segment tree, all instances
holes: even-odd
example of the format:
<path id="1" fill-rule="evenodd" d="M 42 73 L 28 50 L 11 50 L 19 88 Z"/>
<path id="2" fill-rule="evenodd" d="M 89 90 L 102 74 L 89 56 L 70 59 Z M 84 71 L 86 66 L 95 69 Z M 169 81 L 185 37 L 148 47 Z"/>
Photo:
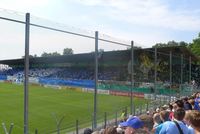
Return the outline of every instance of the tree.
<path id="1" fill-rule="evenodd" d="M 138 46 L 133 46 L 134 51 L 135 50 L 142 49 L 142 47 Z M 127 50 L 131 50 L 131 47 L 127 47 Z"/>
<path id="2" fill-rule="evenodd" d="M 200 32 L 198 36 L 198 37 L 194 39 L 193 38 L 193 42 L 189 45 L 189 47 L 194 54 L 198 56 L 200 56 Z"/>
<path id="3" fill-rule="evenodd" d="M 29 55 L 29 58 L 32 58 L 37 57 L 36 53 L 33 57 L 33 55 Z M 25 56 L 22 56 L 23 59 Z M 35 55 L 36 55 L 36 56 L 35 57 Z"/>
<path id="4" fill-rule="evenodd" d="M 57 52 L 53 52 L 52 54 L 51 52 L 51 56 L 60 56 L 61 54 Z"/>
<path id="5" fill-rule="evenodd" d="M 50 56 L 50 54 L 45 52 L 44 51 L 41 55 L 41 57 L 46 57 Z"/>
<path id="6" fill-rule="evenodd" d="M 57 56 L 60 56 L 61 54 L 57 52 L 49 53 L 43 52 L 41 56 L 42 57 Z"/>
<path id="7" fill-rule="evenodd" d="M 171 40 L 173 41 L 168 41 L 168 43 L 156 43 L 153 47 L 152 45 L 153 48 L 158 47 L 156 48 L 167 47 L 179 46 L 183 46 L 187 47 L 188 45 L 189 44 L 183 41 L 179 42 L 178 42 Z"/>
<path id="8" fill-rule="evenodd" d="M 64 49 L 63 50 L 63 55 L 72 55 L 73 54 L 73 50 L 70 48 L 66 48 Z"/>

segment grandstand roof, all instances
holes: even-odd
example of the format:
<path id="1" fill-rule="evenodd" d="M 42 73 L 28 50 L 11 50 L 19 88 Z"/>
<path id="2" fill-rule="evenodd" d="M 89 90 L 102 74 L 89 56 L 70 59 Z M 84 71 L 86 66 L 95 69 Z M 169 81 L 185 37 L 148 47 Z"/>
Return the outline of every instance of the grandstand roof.
<path id="1" fill-rule="evenodd" d="M 82 54 L 66 55 L 62 56 L 44 57 L 38 57 L 30 58 L 30 66 L 32 67 L 38 65 L 42 65 L 47 66 L 47 65 L 66 66 L 74 66 L 83 64 L 85 65 L 89 65 L 94 64 L 94 53 L 84 53 Z M 194 62 L 200 61 L 200 58 L 194 55 L 190 50 L 185 47 L 164 47 L 162 48 L 157 48 L 157 52 L 161 54 L 169 55 L 169 52 L 172 51 L 173 56 L 180 56 L 182 53 L 184 57 L 185 58 L 189 58 L 190 55 L 193 63 Z M 100 58 L 99 60 L 103 59 L 104 62 L 107 62 L 112 61 L 117 59 L 117 61 L 121 60 L 122 61 L 126 60 L 126 61 L 130 60 L 130 50 L 119 50 L 117 51 L 113 51 L 103 52 L 103 54 L 99 54 Z M 21 68 L 24 64 L 24 59 L 22 58 L 20 59 L 16 59 L 2 60 L 1 59 L 0 64 L 4 64 L 15 67 L 21 66 Z M 144 49 L 137 49 L 133 52 L 136 54 L 139 54 L 146 51 L 154 53 L 154 48 L 148 48 Z"/>

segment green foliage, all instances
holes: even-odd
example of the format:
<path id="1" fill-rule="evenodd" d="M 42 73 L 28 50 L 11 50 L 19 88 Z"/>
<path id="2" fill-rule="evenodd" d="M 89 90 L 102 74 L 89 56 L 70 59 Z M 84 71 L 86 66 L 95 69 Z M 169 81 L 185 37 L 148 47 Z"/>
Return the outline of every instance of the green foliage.
<path id="1" fill-rule="evenodd" d="M 152 45 L 153 48 L 158 47 L 156 48 L 166 47 L 170 47 L 179 46 L 183 46 L 187 47 L 188 45 L 189 44 L 183 41 L 179 42 L 174 41 L 170 41 L 167 43 L 156 43 L 153 47 Z"/>
<path id="2" fill-rule="evenodd" d="M 64 49 L 63 50 L 63 55 L 72 55 L 73 54 L 73 50 L 70 48 L 66 48 Z"/>
<path id="3" fill-rule="evenodd" d="M 41 56 L 42 57 L 56 56 L 61 56 L 61 54 L 57 52 L 55 52 L 51 53 L 43 52 Z M 70 48 L 66 48 L 64 49 L 63 50 L 63 55 L 72 55 L 73 54 L 73 50 Z"/>
<path id="4" fill-rule="evenodd" d="M 29 58 L 34 58 L 38 56 L 35 54 L 33 55 L 29 55 Z M 25 56 L 22 56 L 23 59 Z"/>
<path id="5" fill-rule="evenodd" d="M 42 52 L 44 53 L 40 56 L 43 57 L 56 56 L 60 56 L 61 54 L 57 52 L 50 53 Z"/>
<path id="6" fill-rule="evenodd" d="M 135 50 L 142 49 L 142 47 L 138 46 L 133 46 L 134 51 Z M 131 47 L 127 47 L 127 50 L 131 50 Z"/>
<path id="7" fill-rule="evenodd" d="M 194 39 L 193 38 L 193 42 L 189 45 L 189 47 L 194 54 L 198 56 L 200 56 L 200 32 L 198 36 L 198 37 Z"/>

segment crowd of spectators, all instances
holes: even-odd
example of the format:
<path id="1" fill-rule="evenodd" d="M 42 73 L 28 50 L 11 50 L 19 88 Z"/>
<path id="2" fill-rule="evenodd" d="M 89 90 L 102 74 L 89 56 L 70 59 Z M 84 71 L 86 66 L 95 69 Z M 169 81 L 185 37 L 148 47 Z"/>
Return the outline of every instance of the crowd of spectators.
<path id="1" fill-rule="evenodd" d="M 65 79 L 82 80 L 94 80 L 94 70 L 88 69 L 87 68 L 85 69 L 78 68 L 78 69 L 68 67 L 70 68 L 31 68 L 29 71 L 29 77 L 49 78 L 60 79 Z M 100 70 L 98 74 L 99 81 L 100 80 L 113 80 L 117 78 L 115 77 L 119 77 L 119 74 L 120 72 L 116 70 Z M 0 70 L 0 75 L 2 75 L 13 76 L 17 78 L 23 78 L 24 76 L 24 69 L 22 68 L 11 68 L 4 70 Z"/>
<path id="2" fill-rule="evenodd" d="M 129 116 L 126 120 L 122 120 L 118 125 L 119 126 L 109 126 L 104 129 L 102 129 L 99 131 L 94 131 L 94 132 L 90 129 L 89 128 L 85 129 L 84 134 L 200 134 L 200 92 L 198 92 L 189 97 L 184 97 L 177 100 L 164 105 L 157 108 L 153 111 L 147 111 L 147 113 L 139 116 L 129 115 Z"/>

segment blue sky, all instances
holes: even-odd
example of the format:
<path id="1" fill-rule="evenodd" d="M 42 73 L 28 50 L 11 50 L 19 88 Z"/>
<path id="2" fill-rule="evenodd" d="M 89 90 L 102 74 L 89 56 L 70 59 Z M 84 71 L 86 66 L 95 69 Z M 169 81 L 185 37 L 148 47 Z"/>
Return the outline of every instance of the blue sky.
<path id="1" fill-rule="evenodd" d="M 60 23 L 65 24 L 70 27 L 73 27 L 72 30 L 79 29 L 85 30 L 91 32 L 98 30 L 101 34 L 106 34 L 116 38 L 111 39 L 122 39 L 128 41 L 134 40 L 136 44 L 145 47 L 150 47 L 158 42 L 167 42 L 172 40 L 179 41 L 191 42 L 197 36 L 200 31 L 200 0 L 132 0 L 0 0 L 0 8 L 5 9 L 13 10 L 21 13 L 29 12 L 33 15 L 48 20 Z M 53 50 L 62 51 L 55 47 L 53 47 Z M 42 53 L 35 49 L 34 53 Z M 74 47 L 75 51 L 79 51 L 78 46 L 76 50 Z"/>

